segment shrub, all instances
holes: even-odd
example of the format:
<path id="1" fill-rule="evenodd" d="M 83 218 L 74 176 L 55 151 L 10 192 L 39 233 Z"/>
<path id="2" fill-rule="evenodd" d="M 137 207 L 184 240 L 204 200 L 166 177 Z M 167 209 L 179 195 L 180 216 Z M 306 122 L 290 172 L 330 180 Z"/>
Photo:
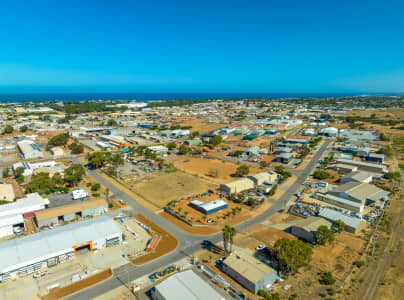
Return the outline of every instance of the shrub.
<path id="1" fill-rule="evenodd" d="M 331 272 L 324 272 L 322 275 L 321 280 L 320 278 L 320 283 L 326 285 L 333 285 L 336 281 L 336 280 L 333 276 Z"/>

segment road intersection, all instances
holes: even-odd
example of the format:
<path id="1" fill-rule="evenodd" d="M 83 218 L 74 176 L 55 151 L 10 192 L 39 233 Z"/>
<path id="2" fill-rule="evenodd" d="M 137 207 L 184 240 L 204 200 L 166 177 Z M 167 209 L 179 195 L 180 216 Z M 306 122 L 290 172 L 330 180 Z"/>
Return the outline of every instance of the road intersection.
<path id="1" fill-rule="evenodd" d="M 109 188 L 113 195 L 124 200 L 133 208 L 136 213 L 141 214 L 176 237 L 178 241 L 178 246 L 174 251 L 149 263 L 139 266 L 128 264 L 119 268 L 122 272 L 114 272 L 114 275 L 109 279 L 89 288 L 79 292 L 66 299 L 91 299 L 108 292 L 122 285 L 127 285 L 127 282 L 149 274 L 156 270 L 189 256 L 203 248 L 206 243 L 218 243 L 222 237 L 221 233 L 205 236 L 193 235 L 182 230 L 170 222 L 141 205 L 124 192 L 120 190 L 114 185 L 96 172 L 92 170 L 88 170 L 88 175 L 92 176 L 98 182 L 102 185 Z M 238 232 L 243 231 L 257 224 L 261 223 L 272 216 L 279 211 L 285 208 L 288 202 L 299 189 L 315 167 L 318 162 L 323 156 L 330 144 L 332 140 L 326 140 L 303 170 L 293 172 L 297 177 L 295 181 L 271 207 L 257 217 L 248 220 L 235 226 Z M 74 162 L 80 163 L 78 160 Z"/>

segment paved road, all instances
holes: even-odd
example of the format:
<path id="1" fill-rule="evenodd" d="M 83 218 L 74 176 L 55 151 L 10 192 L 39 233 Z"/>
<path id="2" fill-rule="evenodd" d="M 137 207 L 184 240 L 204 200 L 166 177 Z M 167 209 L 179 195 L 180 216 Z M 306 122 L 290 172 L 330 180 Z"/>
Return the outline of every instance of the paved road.
<path id="1" fill-rule="evenodd" d="M 138 213 L 142 214 L 153 222 L 157 224 L 175 236 L 178 240 L 179 244 L 176 250 L 169 254 L 144 265 L 138 267 L 128 264 L 122 267 L 123 272 L 116 274 L 111 278 L 97 285 L 75 294 L 66 299 L 92 299 L 122 285 L 127 285 L 128 277 L 130 281 L 143 276 L 186 257 L 202 249 L 207 242 L 216 243 L 221 240 L 221 233 L 207 236 L 195 236 L 185 232 L 168 221 L 152 212 L 135 201 L 125 193 L 93 171 L 89 170 L 88 173 L 104 186 L 108 187 L 115 196 L 125 200 Z M 331 140 L 327 140 L 316 153 L 304 170 L 296 171 L 297 179 L 285 193 L 267 210 L 262 214 L 254 218 L 235 226 L 239 232 L 257 224 L 261 223 L 285 207 L 289 200 L 298 190 L 316 165 L 319 159 L 321 159 Z"/>

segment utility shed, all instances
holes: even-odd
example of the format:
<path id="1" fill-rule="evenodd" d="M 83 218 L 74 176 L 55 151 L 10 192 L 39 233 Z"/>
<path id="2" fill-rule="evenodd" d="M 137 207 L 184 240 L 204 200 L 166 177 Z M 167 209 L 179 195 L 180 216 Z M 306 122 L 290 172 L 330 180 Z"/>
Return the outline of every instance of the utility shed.
<path id="1" fill-rule="evenodd" d="M 223 271 L 231 277 L 238 282 L 244 287 L 250 291 L 255 294 L 261 289 L 263 289 L 268 285 L 273 284 L 276 280 L 277 276 L 277 272 L 269 266 L 261 261 L 254 257 L 251 250 L 246 249 L 242 249 L 235 252 L 231 253 L 227 258 L 223 260 Z"/>
<path id="2" fill-rule="evenodd" d="M 48 226 L 59 223 L 59 221 L 71 221 L 77 218 L 83 218 L 89 216 L 95 216 L 104 213 L 108 211 L 108 207 L 107 202 L 101 199 L 95 200 L 89 200 L 58 207 L 56 207 L 40 211 L 35 213 L 35 220 L 39 228 L 44 226 Z"/>
<path id="3" fill-rule="evenodd" d="M 220 185 L 220 190 L 229 194 L 236 193 L 237 193 L 254 188 L 254 182 L 249 178 L 242 178 L 237 180 L 236 180 L 223 184 Z"/>
<path id="4" fill-rule="evenodd" d="M 218 292 L 200 277 L 191 270 L 185 271 L 171 276 L 155 286 L 155 288 L 152 292 L 152 299 L 157 300 L 225 300 L 225 297 Z"/>

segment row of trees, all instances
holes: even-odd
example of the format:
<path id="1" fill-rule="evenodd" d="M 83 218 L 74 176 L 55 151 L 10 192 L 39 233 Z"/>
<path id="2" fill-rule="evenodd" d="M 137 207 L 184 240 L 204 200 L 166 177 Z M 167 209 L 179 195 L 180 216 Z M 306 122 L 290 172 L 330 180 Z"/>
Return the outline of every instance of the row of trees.
<path id="1" fill-rule="evenodd" d="M 116 167 L 123 164 L 124 160 L 119 153 L 113 155 L 109 152 L 92 152 L 94 153 L 89 153 L 87 157 L 88 163 L 89 166 L 93 168 L 99 168 L 103 167 L 106 163 L 110 163 L 114 165 Z"/>
<path id="2" fill-rule="evenodd" d="M 79 164 L 75 164 L 64 170 L 64 176 L 62 177 L 59 173 L 55 173 L 51 178 L 49 173 L 42 172 L 38 174 L 33 175 L 30 182 L 27 184 L 25 192 L 30 193 L 37 192 L 41 194 L 49 194 L 56 191 L 67 191 L 69 187 L 74 187 L 78 185 L 82 179 L 85 174 L 84 168 Z"/>

